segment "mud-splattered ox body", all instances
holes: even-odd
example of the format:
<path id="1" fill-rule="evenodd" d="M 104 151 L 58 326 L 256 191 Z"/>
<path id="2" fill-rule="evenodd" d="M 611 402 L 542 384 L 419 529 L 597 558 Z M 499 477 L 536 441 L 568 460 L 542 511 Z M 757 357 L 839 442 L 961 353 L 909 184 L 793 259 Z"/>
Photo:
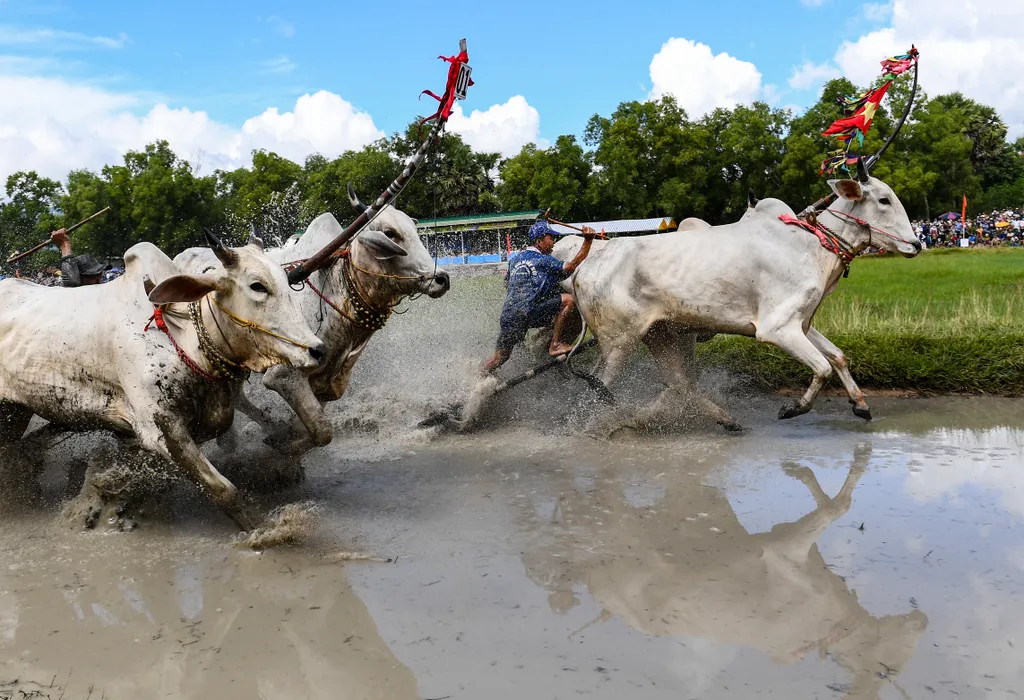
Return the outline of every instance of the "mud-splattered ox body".
<path id="1" fill-rule="evenodd" d="M 183 362 L 168 336 L 153 325 L 145 330 L 156 303 L 166 304 L 164 316 L 169 331 L 182 350 L 209 376 L 215 371 L 200 348 L 197 332 L 187 313 L 187 302 L 199 300 L 204 323 L 223 355 L 252 371 L 263 371 L 283 361 L 304 368 L 314 367 L 323 355 L 322 346 L 295 307 L 282 269 L 267 258 L 257 244 L 230 250 L 211 239 L 220 260 L 215 270 L 199 275 L 183 274 L 166 255 L 149 243 L 140 243 L 125 252 L 126 274 L 109 284 L 68 289 L 43 287 L 23 280 L 0 280 L 0 447 L 20 440 L 34 414 L 46 419 L 56 428 L 78 430 L 107 429 L 136 439 L 143 450 L 175 463 L 245 530 L 253 525 L 237 503 L 237 491 L 200 452 L 197 444 L 229 429 L 233 418 L 233 381 L 207 381 Z M 293 341 L 296 345 L 237 325 L 221 309 Z M 157 285 L 147 297 L 146 278 Z"/>
<path id="2" fill-rule="evenodd" d="M 333 428 L 324 411 L 323 403 L 339 400 L 347 389 L 356 362 L 379 326 L 361 321 L 357 300 L 377 313 L 386 313 L 405 296 L 418 292 L 437 299 L 451 287 L 448 273 L 438 269 L 419 238 L 415 221 L 401 211 L 387 206 L 350 245 L 347 257 L 312 275 L 307 286 L 292 295 L 305 318 L 326 346 L 325 362 L 311 371 L 281 365 L 268 371 L 262 380 L 265 386 L 281 395 L 298 416 L 309 435 L 284 446 L 291 452 L 301 452 L 315 445 L 327 445 L 333 439 Z M 281 264 L 308 258 L 325 247 L 344 230 L 332 214 L 326 212 L 315 219 L 294 246 L 267 250 L 267 256 Z M 211 262 L 212 257 L 206 249 L 189 249 L 175 259 L 184 268 L 198 272 Z M 238 410 L 269 428 L 268 422 L 261 412 L 247 401 L 243 395 L 239 396 Z M 350 188 L 349 193 L 353 206 L 359 210 L 364 207 Z M 313 291 L 312 287 L 319 291 L 330 303 Z"/>

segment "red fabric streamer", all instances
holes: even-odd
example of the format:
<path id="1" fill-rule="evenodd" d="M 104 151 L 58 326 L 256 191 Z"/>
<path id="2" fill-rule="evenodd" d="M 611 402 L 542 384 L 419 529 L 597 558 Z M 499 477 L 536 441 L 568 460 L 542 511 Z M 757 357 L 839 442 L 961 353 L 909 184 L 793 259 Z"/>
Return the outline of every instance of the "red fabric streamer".
<path id="1" fill-rule="evenodd" d="M 446 87 L 441 97 L 429 90 L 424 90 L 421 94 L 426 94 L 439 101 L 440 105 L 438 111 L 420 121 L 421 125 L 436 118 L 446 121 L 450 117 L 456 97 L 455 93 L 457 80 L 462 66 L 468 63 L 468 51 L 461 51 L 458 55 L 449 57 L 439 55 L 439 59 L 450 63 Z M 467 85 L 471 86 L 475 83 L 470 79 Z"/>
<path id="2" fill-rule="evenodd" d="M 888 81 L 869 95 L 863 106 L 854 115 L 837 120 L 821 134 L 824 136 L 840 136 L 858 130 L 866 134 L 877 110 L 892 81 Z"/>

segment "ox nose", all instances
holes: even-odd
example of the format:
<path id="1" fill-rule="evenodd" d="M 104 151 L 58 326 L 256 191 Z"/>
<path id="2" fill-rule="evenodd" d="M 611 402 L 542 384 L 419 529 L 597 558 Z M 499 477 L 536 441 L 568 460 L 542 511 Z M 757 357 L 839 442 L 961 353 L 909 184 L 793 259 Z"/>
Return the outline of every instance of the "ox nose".
<path id="1" fill-rule="evenodd" d="M 321 342 L 316 343 L 318 344 L 309 347 L 308 352 L 310 356 L 318 365 L 322 365 L 326 355 L 325 350 L 325 345 Z"/>
<path id="2" fill-rule="evenodd" d="M 920 241 L 916 240 L 912 241 L 912 242 L 914 249 L 919 253 L 922 249 L 922 245 Z"/>
<path id="3" fill-rule="evenodd" d="M 434 281 L 442 287 L 445 291 L 449 290 L 451 285 L 450 281 L 450 277 L 447 272 L 442 270 L 436 273 L 434 277 Z"/>

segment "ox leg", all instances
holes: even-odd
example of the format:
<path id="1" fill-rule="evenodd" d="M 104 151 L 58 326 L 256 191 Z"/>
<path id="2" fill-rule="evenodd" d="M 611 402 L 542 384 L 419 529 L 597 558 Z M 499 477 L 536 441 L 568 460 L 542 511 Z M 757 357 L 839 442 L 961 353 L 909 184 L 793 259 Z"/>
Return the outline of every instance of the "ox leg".
<path id="1" fill-rule="evenodd" d="M 272 428 L 272 421 L 262 410 L 251 402 L 245 392 L 245 383 L 242 383 L 236 390 L 234 398 L 235 408 L 237 412 L 242 414 L 261 427 L 268 434 Z M 237 449 L 239 437 L 239 430 L 233 425 L 229 430 L 217 437 L 216 442 L 221 449 L 232 453 Z"/>
<path id="2" fill-rule="evenodd" d="M 254 522 L 239 502 L 237 488 L 228 480 L 206 459 L 184 425 L 172 417 L 157 414 L 154 418 L 155 426 L 137 427 L 137 433 L 143 447 L 177 465 L 210 497 L 212 501 L 234 521 L 243 532 L 253 530 Z"/>
<path id="3" fill-rule="evenodd" d="M 853 406 L 853 411 L 856 416 L 869 421 L 872 417 L 863 393 L 856 384 L 849 370 L 847 358 L 843 352 L 816 329 L 812 326 L 808 329 L 807 336 L 814 346 L 827 358 L 842 382 L 849 396 L 850 402 Z"/>
<path id="4" fill-rule="evenodd" d="M 814 377 L 808 389 L 800 399 L 789 405 L 784 405 L 779 412 L 779 419 L 786 419 L 807 413 L 811 408 L 815 399 L 832 373 L 832 368 L 828 360 L 811 342 L 804 333 L 799 323 L 791 323 L 780 328 L 764 330 L 759 328 L 756 335 L 758 340 L 775 345 L 810 368 L 814 372 Z"/>
<path id="5" fill-rule="evenodd" d="M 636 343 L 630 343 L 627 345 L 618 345 L 612 348 L 604 354 L 604 367 L 602 371 L 601 380 L 606 386 L 610 386 L 621 370 L 623 364 L 628 357 L 630 353 L 635 347 Z"/>
<path id="6" fill-rule="evenodd" d="M 289 405 L 299 418 L 309 433 L 308 437 L 296 439 L 287 444 L 277 440 L 275 446 L 290 454 L 300 454 L 315 446 L 321 446 L 330 443 L 333 437 L 333 429 L 321 404 L 314 394 L 308 378 L 300 372 L 283 365 L 277 365 L 264 375 L 264 385 L 279 394 Z"/>
<path id="7" fill-rule="evenodd" d="M 681 334 L 674 330 L 661 326 L 655 326 L 644 338 L 644 343 L 648 348 L 670 387 L 694 399 L 700 410 L 710 415 L 728 431 L 739 431 L 743 429 L 727 411 L 696 391 L 692 389 L 691 373 L 696 364 L 694 360 L 696 337 L 692 334 Z"/>

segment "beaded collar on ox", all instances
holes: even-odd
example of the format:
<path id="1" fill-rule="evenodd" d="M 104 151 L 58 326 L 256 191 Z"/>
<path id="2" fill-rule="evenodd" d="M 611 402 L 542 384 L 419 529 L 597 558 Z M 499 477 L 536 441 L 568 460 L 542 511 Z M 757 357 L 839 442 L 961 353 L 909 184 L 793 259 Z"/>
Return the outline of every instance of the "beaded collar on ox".
<path id="1" fill-rule="evenodd" d="M 240 381 L 248 378 L 250 370 L 227 357 L 214 342 L 203 322 L 201 310 L 201 299 L 188 304 L 189 317 L 197 334 L 198 343 L 201 351 L 213 369 L 213 374 L 205 372 L 175 340 L 164 320 L 164 309 L 158 305 L 143 330 L 148 331 L 151 324 L 155 323 L 156 327 L 166 334 L 179 357 L 191 371 L 208 383 L 214 383 L 222 381 Z M 310 346 L 276 333 L 253 322 L 240 318 L 223 307 L 212 293 L 204 297 L 210 307 L 211 317 L 217 322 L 213 312 L 213 304 L 235 324 L 247 329 L 265 334 L 282 341 L 308 350 Z M 221 335 L 227 343 L 227 338 L 221 330 Z"/>
<path id="2" fill-rule="evenodd" d="M 343 260 L 342 272 L 346 287 L 350 292 L 348 299 L 354 314 L 349 314 L 334 302 L 307 278 L 304 282 L 316 295 L 341 316 L 361 328 L 373 332 L 383 329 L 390 317 L 392 312 L 391 306 L 381 310 L 374 307 L 367 301 L 363 297 L 351 276 L 350 266 L 367 274 L 391 278 L 395 276 L 373 273 L 357 266 L 352 262 L 348 248 L 332 255 L 332 262 Z"/>

